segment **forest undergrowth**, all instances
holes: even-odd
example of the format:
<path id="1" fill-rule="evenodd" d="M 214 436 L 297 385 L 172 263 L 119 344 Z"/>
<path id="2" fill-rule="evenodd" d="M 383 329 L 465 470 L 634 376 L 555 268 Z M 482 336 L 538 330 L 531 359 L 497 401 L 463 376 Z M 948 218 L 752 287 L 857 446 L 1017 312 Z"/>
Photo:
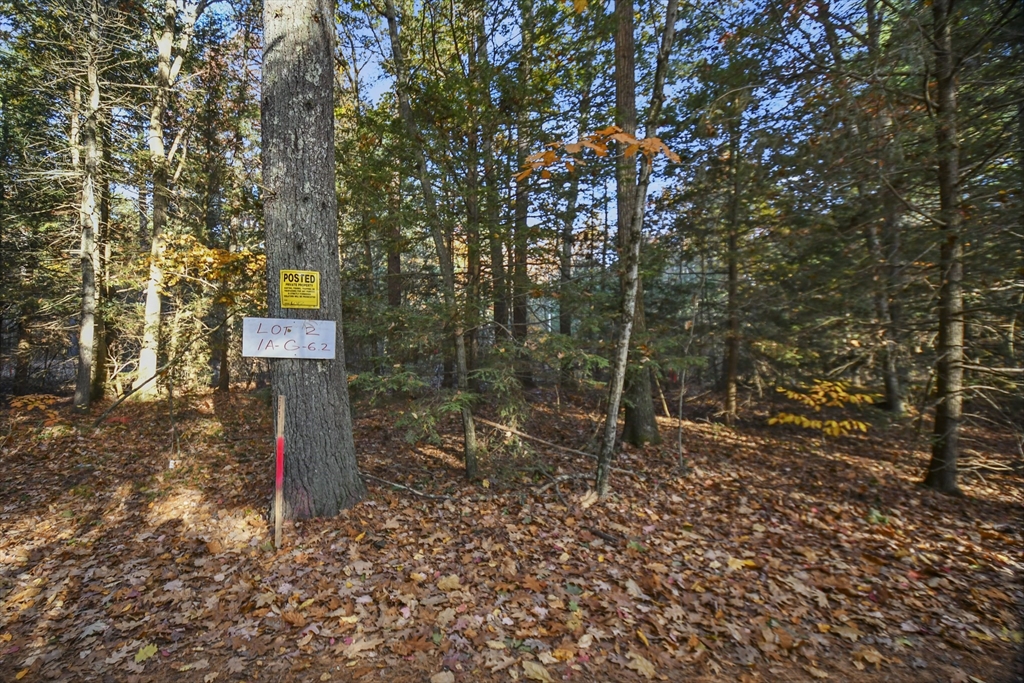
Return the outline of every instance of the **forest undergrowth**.
<path id="1" fill-rule="evenodd" d="M 962 498 L 941 496 L 916 486 L 927 464 L 927 441 L 909 425 L 884 423 L 878 411 L 868 432 L 833 439 L 791 426 L 767 426 L 768 404 L 748 404 L 733 428 L 715 421 L 711 404 L 687 405 L 684 420 L 659 418 L 665 444 L 618 453 L 611 497 L 601 502 L 591 491 L 594 462 L 581 454 L 596 436 L 599 420 L 595 396 L 530 392 L 530 418 L 518 428 L 538 442 L 480 424 L 488 449 L 479 483 L 464 481 L 457 419 L 440 423 L 437 443 L 409 444 L 394 424 L 404 405 L 357 405 L 355 425 L 359 463 L 371 493 L 367 500 L 337 517 L 285 526 L 285 547 L 276 552 L 266 517 L 273 479 L 271 409 L 259 394 L 196 394 L 176 400 L 173 427 L 166 403 L 126 403 L 94 430 L 102 405 L 85 415 L 72 412 L 69 400 L 25 402 L 0 412 L 0 678 L 4 681 L 512 681 L 933 681 L 998 683 L 1018 680 L 1021 643 L 1021 464 L 1013 434 L 968 428 Z"/>

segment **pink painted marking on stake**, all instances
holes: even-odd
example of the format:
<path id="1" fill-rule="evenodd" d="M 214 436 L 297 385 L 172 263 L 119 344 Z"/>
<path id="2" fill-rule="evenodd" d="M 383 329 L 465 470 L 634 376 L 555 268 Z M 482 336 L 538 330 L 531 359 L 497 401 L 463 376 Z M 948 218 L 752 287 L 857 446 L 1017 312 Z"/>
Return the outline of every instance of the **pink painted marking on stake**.
<path id="1" fill-rule="evenodd" d="M 284 436 L 279 436 L 276 440 L 276 474 L 275 489 L 279 491 L 281 490 L 283 485 L 284 465 Z"/>

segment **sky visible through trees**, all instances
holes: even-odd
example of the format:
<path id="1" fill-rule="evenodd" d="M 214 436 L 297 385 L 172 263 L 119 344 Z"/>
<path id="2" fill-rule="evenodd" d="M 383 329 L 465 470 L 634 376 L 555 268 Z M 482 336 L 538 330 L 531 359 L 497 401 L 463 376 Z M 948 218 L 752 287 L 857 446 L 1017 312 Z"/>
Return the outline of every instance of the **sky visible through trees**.
<path id="1" fill-rule="evenodd" d="M 270 404 L 287 395 L 284 513 L 293 523 L 325 515 L 354 526 L 380 488 L 438 506 L 455 504 L 489 520 L 495 498 L 529 496 L 554 496 L 571 520 L 667 497 L 650 523 L 587 530 L 586 551 L 622 542 L 624 557 L 661 518 L 683 525 L 681 497 L 726 476 L 722 459 L 770 450 L 750 481 L 784 480 L 799 501 L 817 481 L 841 476 L 810 457 L 891 459 L 848 493 L 873 528 L 889 517 L 875 484 L 900 470 L 889 501 L 919 483 L 931 514 L 966 526 L 954 501 L 978 496 L 977 515 L 997 515 L 1024 460 L 1024 88 L 1024 12 L 1016 1 L 589 0 L 210 2 L 206 0 L 0 0 L 0 384 L 12 453 L 43 452 L 26 444 L 65 427 L 84 440 L 150 415 L 170 433 L 170 454 L 146 446 L 157 476 L 182 457 L 182 435 L 208 456 L 221 434 L 196 431 L 204 409 L 229 422 L 242 404 L 269 431 Z M 336 321 L 336 359 L 272 359 L 242 354 L 244 317 Z M 602 654 L 638 676 L 700 660 L 708 645 L 640 629 L 640 643 L 672 642 L 672 666 L 649 652 Z M 281 300 L 282 270 L 317 271 L 322 277 L 318 307 L 300 310 Z M 758 657 L 798 657 L 799 648 L 765 616 L 763 643 L 716 627 Z M 531 680 L 549 680 L 533 666 L 577 660 L 586 632 L 570 618 L 552 634 L 571 634 L 571 656 L 528 654 L 515 670 Z M 854 597 L 868 572 L 850 579 L 793 577 L 802 600 L 820 589 Z M 32 485 L 49 476 L 17 460 L 11 506 L 42 504 Z M 731 575 L 775 566 L 735 547 L 720 559 Z M 674 557 L 646 583 L 624 587 L 630 601 L 662 594 Z M 222 478 L 255 497 L 256 465 L 246 459 Z M 443 649 L 456 613 L 409 641 Z M 524 639 L 511 633 L 486 659 L 495 674 Z M 994 558 L 1016 541 L 985 519 Z M 1019 625 L 1000 615 L 1003 631 L 984 631 L 992 642 L 1019 639 Z M 523 584 L 526 569 L 515 562 L 490 580 Z M 925 581 L 946 576 L 932 560 L 908 571 Z M 802 572 L 819 570 L 814 540 Z M 328 610 L 345 621 L 355 614 L 346 602 Z M 818 678 L 818 659 L 808 657 L 801 671 Z M 416 515 L 404 509 L 388 516 L 404 526 Z M 85 455 L 59 447 L 68 463 Z M 233 426 L 230 439 L 256 438 Z"/>

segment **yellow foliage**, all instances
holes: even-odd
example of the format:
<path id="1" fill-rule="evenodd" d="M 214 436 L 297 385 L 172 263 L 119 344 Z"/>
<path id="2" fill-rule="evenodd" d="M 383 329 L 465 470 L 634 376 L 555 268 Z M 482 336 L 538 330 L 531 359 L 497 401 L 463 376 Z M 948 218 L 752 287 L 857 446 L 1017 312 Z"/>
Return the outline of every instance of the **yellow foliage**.
<path id="1" fill-rule="evenodd" d="M 843 408 L 847 405 L 855 405 L 870 404 L 874 402 L 874 395 L 851 392 L 847 383 L 818 380 L 814 380 L 812 386 L 795 390 L 777 386 L 777 392 L 784 394 L 787 398 L 803 405 L 817 412 L 823 407 Z M 854 431 L 867 432 L 868 424 L 857 420 L 818 420 L 791 413 L 781 412 L 768 420 L 768 425 L 791 424 L 804 428 L 820 431 L 826 436 L 837 437 L 846 435 Z"/>

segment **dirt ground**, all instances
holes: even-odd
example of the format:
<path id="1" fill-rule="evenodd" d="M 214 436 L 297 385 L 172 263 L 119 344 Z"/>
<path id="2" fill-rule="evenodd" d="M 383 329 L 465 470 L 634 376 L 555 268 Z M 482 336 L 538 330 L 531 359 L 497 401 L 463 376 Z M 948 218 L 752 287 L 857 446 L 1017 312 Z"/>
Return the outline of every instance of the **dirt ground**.
<path id="1" fill-rule="evenodd" d="M 166 404 L 124 404 L 96 430 L 90 426 L 98 413 L 75 415 L 65 399 L 36 397 L 0 411 L 0 681 L 433 681 L 807 681 L 1005 683 L 1021 680 L 1021 616 L 1021 461 L 1012 433 L 967 429 L 962 498 L 940 496 L 916 486 L 926 462 L 926 438 L 867 409 L 868 433 L 828 439 L 793 426 L 767 426 L 772 405 L 749 406 L 733 428 L 716 422 L 711 404 L 690 405 L 684 420 L 661 418 L 663 445 L 620 452 L 610 498 L 599 502 L 588 488 L 594 461 L 564 449 L 588 450 L 598 425 L 594 397 L 535 391 L 522 432 L 543 440 L 520 438 L 482 424 L 485 481 L 467 483 L 461 475 L 458 425 L 442 421 L 438 442 L 409 444 L 393 423 L 405 405 L 357 406 L 356 444 L 370 496 L 337 518 L 287 525 L 284 548 L 275 552 L 266 518 L 273 477 L 270 407 L 255 394 L 197 394 L 177 401 L 173 429 Z"/>

